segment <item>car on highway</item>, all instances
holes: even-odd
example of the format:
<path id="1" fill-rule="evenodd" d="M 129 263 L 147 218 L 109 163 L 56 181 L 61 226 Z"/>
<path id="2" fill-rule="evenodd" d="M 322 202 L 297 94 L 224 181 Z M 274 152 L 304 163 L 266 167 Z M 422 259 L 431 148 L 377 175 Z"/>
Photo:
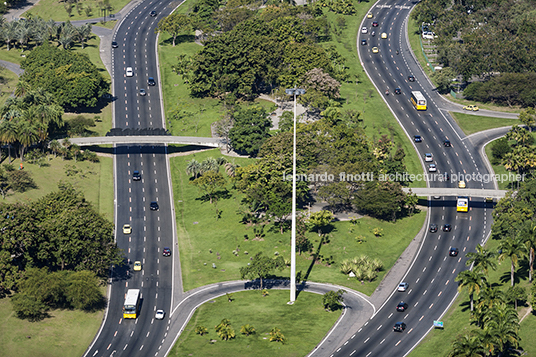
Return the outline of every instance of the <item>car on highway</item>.
<path id="1" fill-rule="evenodd" d="M 132 176 L 133 181 L 140 181 L 141 179 L 141 175 L 139 171 L 137 170 L 136 169 L 133 173 L 133 178 Z"/>
<path id="2" fill-rule="evenodd" d="M 367 27 L 363 27 L 361 30 L 362 35 L 363 34 L 367 34 L 368 32 Z"/>
<path id="3" fill-rule="evenodd" d="M 156 83 L 153 77 L 149 77 L 148 80 L 148 85 L 151 86 L 155 86 Z"/>
<path id="4" fill-rule="evenodd" d="M 437 170 L 437 168 L 435 164 L 430 164 L 428 170 L 430 172 L 436 172 Z"/>
<path id="5" fill-rule="evenodd" d="M 157 12 L 153 10 L 150 12 L 150 16 L 152 17 L 156 17 L 157 16 Z"/>
<path id="6" fill-rule="evenodd" d="M 463 107 L 463 110 L 474 111 L 479 111 L 479 107 L 475 105 L 468 105 Z"/>
<path id="7" fill-rule="evenodd" d="M 373 18 L 373 13 L 368 13 L 367 16 L 367 18 L 370 18 L 368 19 Z"/>
<path id="8" fill-rule="evenodd" d="M 439 195 L 434 195 L 433 198 L 436 199 L 441 199 L 441 196 Z"/>
<path id="9" fill-rule="evenodd" d="M 113 49 L 114 48 L 118 48 L 118 43 L 116 41 L 112 41 L 111 45 Z"/>
<path id="10" fill-rule="evenodd" d="M 411 82 L 415 82 L 415 77 L 413 75 L 409 75 L 408 77 L 408 81 Z"/>
<path id="11" fill-rule="evenodd" d="M 398 86 L 396 89 L 395 87 L 395 94 L 401 94 L 401 90 Z"/>
<path id="12" fill-rule="evenodd" d="M 397 311 L 401 312 L 405 311 L 408 307 L 408 304 L 403 301 L 400 301 L 397 306 L 396 309 Z"/>
<path id="13" fill-rule="evenodd" d="M 493 197 L 485 197 L 485 202 L 488 203 L 493 203 L 494 201 Z"/>
<path id="14" fill-rule="evenodd" d="M 372 23 L 372 27 L 378 27 L 378 22 L 377 21 L 373 21 Z"/>
<path id="15" fill-rule="evenodd" d="M 425 162 L 431 162 L 433 161 L 433 157 L 431 153 L 425 153 Z"/>
<path id="16" fill-rule="evenodd" d="M 164 247 L 163 252 L 163 256 L 167 256 L 166 257 L 171 255 L 171 251 L 170 248 L 166 247 Z"/>
<path id="17" fill-rule="evenodd" d="M 165 316 L 165 311 L 161 309 L 157 309 L 159 310 L 156 310 L 155 315 L 155 319 L 159 320 L 163 320 Z"/>
<path id="18" fill-rule="evenodd" d="M 141 271 L 142 269 L 142 265 L 140 261 L 135 261 L 133 266 L 133 270 L 136 271 Z"/>
<path id="19" fill-rule="evenodd" d="M 403 332 L 406 328 L 406 324 L 403 322 L 398 322 L 393 326 L 393 330 L 396 332 Z"/>
<path id="20" fill-rule="evenodd" d="M 397 291 L 401 292 L 405 292 L 408 289 L 409 285 L 407 282 L 401 282 L 398 286 Z"/>
<path id="21" fill-rule="evenodd" d="M 414 135 L 414 141 L 418 143 L 418 142 L 422 142 L 422 137 L 419 135 Z"/>
<path id="22" fill-rule="evenodd" d="M 450 147 L 452 146 L 450 140 L 447 139 L 443 141 L 444 147 Z"/>
<path id="23" fill-rule="evenodd" d="M 449 173 L 445 172 L 443 175 L 443 177 L 445 181 L 449 181 L 450 180 L 450 176 Z"/>
<path id="24" fill-rule="evenodd" d="M 385 32 L 381 34 L 381 38 L 383 39 L 387 39 L 388 36 L 387 33 L 386 34 Z"/>
<path id="25" fill-rule="evenodd" d="M 132 67 L 127 67 L 126 70 L 126 76 L 128 77 L 132 77 L 133 75 L 133 71 Z"/>
<path id="26" fill-rule="evenodd" d="M 361 45 L 367 45 L 367 40 L 366 39 L 362 39 L 361 41 Z"/>
<path id="27" fill-rule="evenodd" d="M 465 181 L 462 180 L 458 182 L 458 188 L 466 188 L 466 184 Z"/>
<path id="28" fill-rule="evenodd" d="M 132 226 L 131 228 L 130 224 L 124 224 L 122 228 L 123 233 L 126 234 L 131 234 L 132 232 Z"/>
<path id="29" fill-rule="evenodd" d="M 157 211 L 159 208 L 159 206 L 157 202 L 156 201 L 152 201 L 150 204 L 150 210 L 153 211 Z"/>
<path id="30" fill-rule="evenodd" d="M 443 229 L 442 227 L 443 232 L 451 232 L 452 229 L 451 224 L 447 224 L 443 225 Z"/>
<path id="31" fill-rule="evenodd" d="M 438 227 L 437 224 L 432 223 L 431 225 L 430 223 L 429 232 L 434 233 L 438 231 Z"/>
<path id="32" fill-rule="evenodd" d="M 372 47 L 372 53 L 378 53 L 379 51 L 378 47 Z"/>
<path id="33" fill-rule="evenodd" d="M 458 248 L 451 247 L 449 250 L 449 256 L 455 257 L 457 256 L 459 252 Z"/>
<path id="34" fill-rule="evenodd" d="M 145 89 L 141 88 L 139 91 L 139 95 L 142 96 L 146 96 L 146 92 Z"/>

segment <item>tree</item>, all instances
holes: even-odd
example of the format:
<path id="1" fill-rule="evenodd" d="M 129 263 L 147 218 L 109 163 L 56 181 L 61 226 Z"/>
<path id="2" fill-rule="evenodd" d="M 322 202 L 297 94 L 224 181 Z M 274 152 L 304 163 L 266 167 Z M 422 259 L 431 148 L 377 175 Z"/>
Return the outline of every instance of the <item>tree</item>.
<path id="1" fill-rule="evenodd" d="M 17 133 L 17 139 L 21 145 L 20 146 L 20 153 L 21 161 L 24 161 L 24 155 L 26 148 L 38 141 L 37 127 L 28 121 L 21 121 L 18 126 Z"/>
<path id="2" fill-rule="evenodd" d="M 282 333 L 280 329 L 276 327 L 274 327 L 270 332 L 270 342 L 281 342 L 283 345 L 286 341 L 286 339 L 285 337 Z"/>
<path id="3" fill-rule="evenodd" d="M 519 286 L 515 286 L 513 287 L 509 287 L 507 291 L 506 292 L 506 297 L 509 302 L 513 302 L 514 304 L 514 308 L 517 312 L 518 302 L 519 301 L 526 301 L 528 296 L 526 291 L 524 287 Z"/>
<path id="4" fill-rule="evenodd" d="M 191 21 L 188 15 L 177 13 L 175 12 L 160 20 L 155 30 L 155 33 L 166 32 L 173 38 L 173 48 L 176 44 L 176 37 L 181 33 L 187 31 L 191 29 Z"/>
<path id="5" fill-rule="evenodd" d="M 334 216 L 332 212 L 324 210 L 323 210 L 316 212 L 312 213 L 308 219 L 308 223 L 314 228 L 316 228 L 319 236 L 323 235 L 322 234 L 322 228 L 327 226 L 330 225 L 332 220 L 333 220 Z"/>
<path id="6" fill-rule="evenodd" d="M 473 305 L 474 301 L 473 294 L 479 294 L 482 287 L 486 286 L 486 278 L 484 274 L 479 272 L 467 270 L 459 273 L 455 280 L 459 282 L 458 291 L 460 291 L 467 287 L 470 297 L 470 310 L 473 311 L 474 307 Z"/>
<path id="7" fill-rule="evenodd" d="M 519 321 L 517 313 L 513 308 L 505 303 L 496 304 L 493 309 L 487 310 L 483 320 L 484 324 L 483 329 L 488 332 L 489 332 L 492 337 L 492 342 L 499 352 L 504 352 L 509 345 L 515 348 L 519 347 L 519 338 L 518 334 L 519 328 Z"/>
<path id="8" fill-rule="evenodd" d="M 450 351 L 448 355 L 450 357 L 483 357 L 487 355 L 487 352 L 482 345 L 481 339 L 478 333 L 473 332 L 465 334 L 457 338 L 453 343 Z"/>
<path id="9" fill-rule="evenodd" d="M 450 67 L 446 67 L 439 71 L 435 71 L 432 75 L 432 77 L 437 85 L 437 89 L 440 93 L 444 94 L 449 93 L 451 89 L 452 79 L 456 77 L 455 71 Z"/>
<path id="10" fill-rule="evenodd" d="M 523 243 L 522 239 L 518 235 L 513 237 L 504 237 L 500 242 L 498 248 L 503 252 L 499 254 L 499 261 L 501 262 L 508 258 L 510 259 L 511 263 L 511 270 L 510 274 L 511 278 L 511 285 L 513 288 L 514 284 L 515 268 L 518 266 L 519 260 L 525 256 L 527 252 L 527 247 Z"/>
<path id="11" fill-rule="evenodd" d="M 417 195 L 410 190 L 410 192 L 406 195 L 404 205 L 405 203 L 405 205 L 409 211 L 409 216 L 412 216 L 417 205 L 419 200 Z"/>
<path id="12" fill-rule="evenodd" d="M 11 144 L 17 141 L 17 126 L 14 121 L 6 120 L 2 120 L 0 123 L 0 135 L 1 139 L 8 147 L 8 151 L 9 163 L 11 163 Z"/>
<path id="13" fill-rule="evenodd" d="M 234 330 L 231 326 L 231 322 L 227 319 L 223 319 L 219 324 L 215 326 L 215 329 L 219 337 L 223 340 L 227 340 L 235 338 L 236 335 Z"/>
<path id="14" fill-rule="evenodd" d="M 386 181 L 371 181 L 365 183 L 364 188 L 358 191 L 353 201 L 354 205 L 360 210 L 382 219 L 389 219 L 395 222 L 397 213 L 400 212 L 405 201 L 405 195 L 399 183 Z"/>
<path id="15" fill-rule="evenodd" d="M 208 195 L 211 205 L 215 197 L 215 193 L 219 190 L 225 187 L 226 182 L 223 176 L 220 172 L 208 171 L 198 178 L 191 183 L 198 187 L 200 191 Z"/>
<path id="16" fill-rule="evenodd" d="M 16 192 L 25 192 L 30 189 L 37 188 L 36 184 L 32 177 L 30 172 L 22 170 L 6 170 L 7 181 L 9 188 Z"/>
<path id="17" fill-rule="evenodd" d="M 476 253 L 474 252 L 467 253 L 466 255 L 468 259 L 465 264 L 468 266 L 473 265 L 473 271 L 482 272 L 487 276 L 490 268 L 494 270 L 497 268 L 496 258 L 496 254 L 485 249 L 482 245 L 478 244 L 476 248 Z"/>
<path id="18" fill-rule="evenodd" d="M 520 122 L 527 126 L 530 132 L 532 132 L 533 128 L 536 124 L 536 112 L 534 108 L 528 108 L 526 109 L 521 111 L 519 115 L 519 118 Z"/>
<path id="19" fill-rule="evenodd" d="M 46 306 L 43 302 L 36 298 L 23 293 L 15 294 L 11 300 L 14 310 L 18 318 L 23 319 L 27 319 L 31 321 L 35 321 L 42 320 L 46 315 Z"/>
<path id="20" fill-rule="evenodd" d="M 328 311 L 333 311 L 337 310 L 341 308 L 341 304 L 340 303 L 344 301 L 343 295 L 346 291 L 342 289 L 337 290 L 339 291 L 330 291 L 324 294 L 323 297 L 322 301 L 324 308 Z"/>
<path id="21" fill-rule="evenodd" d="M 256 278 L 260 279 L 260 289 L 263 290 L 263 279 L 267 278 L 270 275 L 276 270 L 284 270 L 285 264 L 283 257 L 279 256 L 272 258 L 265 256 L 262 252 L 258 252 L 253 258 L 250 265 L 240 268 L 241 279 L 247 278 L 250 279 Z"/>
<path id="22" fill-rule="evenodd" d="M 81 271 L 73 272 L 69 275 L 67 280 L 68 284 L 65 294 L 68 301 L 74 309 L 87 310 L 92 310 L 98 307 L 103 300 L 103 296 L 98 286 L 99 282 L 94 272 L 83 270 Z"/>
<path id="23" fill-rule="evenodd" d="M 197 325 L 195 329 L 195 333 L 200 335 L 202 336 L 208 333 L 208 329 L 205 327 L 201 325 Z"/>
<path id="24" fill-rule="evenodd" d="M 251 156 L 255 156 L 258 152 L 265 140 L 270 136 L 269 130 L 272 125 L 272 121 L 268 118 L 266 110 L 260 106 L 253 106 L 245 109 L 240 109 L 233 113 L 234 121 L 234 125 L 229 134 L 230 141 L 233 149 Z"/>
<path id="25" fill-rule="evenodd" d="M 200 164 L 197 160 L 193 159 L 187 163 L 186 172 L 187 174 L 192 176 L 195 178 L 197 178 L 200 173 L 201 169 L 201 165 Z"/>
<path id="26" fill-rule="evenodd" d="M 247 336 L 252 335 L 256 333 L 255 329 L 252 325 L 248 324 L 241 326 L 240 333 L 241 333 Z"/>

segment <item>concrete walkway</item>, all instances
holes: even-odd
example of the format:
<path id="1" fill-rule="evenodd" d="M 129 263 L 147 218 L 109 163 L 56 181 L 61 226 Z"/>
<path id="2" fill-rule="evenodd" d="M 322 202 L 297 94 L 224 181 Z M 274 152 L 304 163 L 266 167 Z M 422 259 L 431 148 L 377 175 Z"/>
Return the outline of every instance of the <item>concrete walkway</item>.
<path id="1" fill-rule="evenodd" d="M 25 71 L 21 69 L 19 65 L 14 63 L 2 60 L 0 60 L 0 65 L 7 69 L 8 70 L 14 73 L 18 76 L 19 76 Z"/>
<path id="2" fill-rule="evenodd" d="M 22 0 L 15 5 L 6 12 L 7 13 L 2 16 L 8 21 L 18 20 L 21 16 L 24 13 L 29 10 L 40 1 L 38 0 Z"/>

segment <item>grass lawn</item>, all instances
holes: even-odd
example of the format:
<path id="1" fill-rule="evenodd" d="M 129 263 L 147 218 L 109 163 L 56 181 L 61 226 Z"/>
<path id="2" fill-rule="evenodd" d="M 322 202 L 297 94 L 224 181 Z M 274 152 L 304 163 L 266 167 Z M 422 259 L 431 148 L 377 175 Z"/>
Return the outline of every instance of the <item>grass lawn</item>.
<path id="1" fill-rule="evenodd" d="M 419 33 L 420 29 L 419 30 L 420 25 L 414 20 L 410 18 L 408 21 L 408 36 L 411 48 L 415 56 L 426 74 L 435 85 L 434 81 L 430 77 L 433 72 L 432 70 L 426 61 L 425 57 L 422 50 L 421 45 L 420 39 L 421 37 Z"/>
<path id="2" fill-rule="evenodd" d="M 109 21 L 107 16 L 107 21 L 103 23 L 104 22 L 99 22 L 99 23 L 92 25 L 94 26 L 101 27 L 109 29 L 113 29 L 117 23 L 119 21 L 115 20 Z"/>
<path id="3" fill-rule="evenodd" d="M 99 328 L 103 315 L 103 311 L 89 313 L 73 310 L 54 310 L 49 312 L 51 317 L 39 322 L 30 322 L 18 319 L 12 310 L 10 299 L 6 298 L 0 300 L 0 344 L 2 348 L 0 355 L 5 356 L 32 357 L 36 356 L 43 357 L 63 357 L 82 356 L 91 342 Z"/>
<path id="4" fill-rule="evenodd" d="M 491 117 L 480 116 L 468 114 L 454 112 L 450 112 L 451 115 L 462 129 L 466 135 L 468 135 L 485 130 L 499 127 L 510 126 L 520 124 L 519 120 L 515 119 L 510 119 Z"/>
<path id="5" fill-rule="evenodd" d="M 74 160 L 67 160 L 63 161 L 60 157 L 53 158 L 53 155 L 49 155 L 50 161 L 46 161 L 49 166 L 40 166 L 24 162 L 24 170 L 29 171 L 38 188 L 27 191 L 23 193 L 15 193 L 11 191 L 6 195 L 5 202 L 29 202 L 58 189 L 58 183 L 62 181 L 70 183 L 76 188 L 83 192 L 87 200 L 93 203 L 94 207 L 109 220 L 113 221 L 113 187 L 112 176 L 113 172 L 112 163 L 112 158 L 104 157 L 99 157 L 100 163 L 93 163 L 85 161 L 75 163 Z M 74 166 L 80 171 L 76 176 L 67 176 L 65 168 Z M 20 159 L 16 159 L 12 163 L 17 169 L 20 164 Z M 6 159 L 3 163 L 8 163 Z"/>
<path id="6" fill-rule="evenodd" d="M 71 4 L 72 11 L 70 17 L 65 7 L 65 3 L 54 0 L 40 0 L 39 3 L 23 14 L 22 17 L 28 17 L 30 13 L 34 15 L 38 15 L 45 20 L 52 19 L 56 21 L 68 21 L 81 20 L 95 18 L 103 18 L 103 14 L 98 6 L 99 0 L 84 0 L 83 2 L 79 2 L 80 7 L 78 12 L 75 4 Z M 110 5 L 112 6 L 112 10 L 106 12 L 106 17 L 108 20 L 110 12 L 112 14 L 116 13 L 129 3 L 131 0 L 109 0 Z M 89 14 L 84 10 L 89 7 L 91 10 Z"/>
<path id="7" fill-rule="evenodd" d="M 470 325 L 470 319 L 469 296 L 467 291 L 463 291 L 456 300 L 449 311 L 445 315 L 442 319 L 444 323 L 444 330 L 434 329 L 419 345 L 409 356 L 412 357 L 447 356 L 453 342 L 457 336 L 462 335 L 476 327 Z M 533 337 L 536 324 L 536 316 L 531 314 L 525 318 L 521 325 L 520 332 L 521 339 L 520 346 L 529 353 L 524 356 L 536 356 L 536 342 Z M 501 290 L 506 290 L 510 285 L 510 261 L 505 259 L 498 267 L 496 271 L 490 271 L 488 279 L 493 285 L 499 286 Z M 528 274 L 525 268 L 527 265 L 526 261 L 520 261 L 520 267 L 516 269 L 516 275 L 517 283 L 529 292 Z M 493 251 L 497 249 L 499 242 L 495 240 L 489 240 L 486 245 L 486 248 Z M 525 314 L 526 308 L 519 306 L 518 313 L 520 318 Z M 441 354 L 437 353 L 441 350 Z"/>
<path id="8" fill-rule="evenodd" d="M 254 239 L 253 227 L 240 223 L 242 216 L 238 213 L 242 196 L 228 184 L 230 197 L 217 201 L 217 209 L 222 211 L 220 219 L 216 219 L 216 208 L 208 202 L 198 200 L 201 195 L 197 188 L 188 183 L 190 178 L 185 171 L 187 162 L 194 158 L 200 162 L 211 156 L 215 158 L 221 156 L 219 150 L 210 150 L 192 155 L 175 157 L 170 160 L 180 250 L 184 289 L 186 290 L 212 283 L 240 278 L 239 268 L 246 265 L 250 258 L 260 251 L 272 257 L 277 253 L 290 260 L 290 234 L 288 230 L 282 235 L 270 224 L 265 226 L 264 235 L 259 241 Z M 344 285 L 371 295 L 385 273 L 395 262 L 405 248 L 421 228 L 425 218 L 425 212 L 400 220 L 395 223 L 385 222 L 366 217 L 359 220 L 355 226 L 348 222 L 335 222 L 330 233 L 330 243 L 321 245 L 317 232 L 307 233 L 316 253 L 318 251 L 324 258 L 335 261 L 331 266 L 326 260 L 314 263 L 310 253 L 304 253 L 297 257 L 297 272 L 301 272 L 302 277 L 308 275 L 308 279 L 319 282 L 327 282 Z M 363 254 L 381 259 L 385 268 L 373 282 L 362 284 L 354 279 L 350 279 L 339 271 L 339 266 L 342 260 L 352 258 Z M 383 228 L 383 237 L 377 238 L 370 232 L 375 227 Z M 234 161 L 244 166 L 253 159 L 238 159 Z M 365 242 L 359 244 L 355 238 L 360 235 L 365 236 Z M 281 276 L 289 276 L 289 268 L 277 274 Z M 233 250 L 239 250 L 238 257 L 233 254 Z M 212 269 L 212 263 L 216 264 L 217 270 Z M 382 250 L 377 250 L 380 245 Z"/>
<path id="9" fill-rule="evenodd" d="M 14 73 L 6 69 L 2 69 L 0 75 L 0 106 L 3 106 L 6 101 L 13 93 L 18 82 L 18 76 Z"/>
<path id="10" fill-rule="evenodd" d="M 321 295 L 310 293 L 300 293 L 294 305 L 287 305 L 288 297 L 288 291 L 270 290 L 268 297 L 263 297 L 259 291 L 248 291 L 233 294 L 233 301 L 229 303 L 225 296 L 213 300 L 200 306 L 193 316 L 179 339 L 171 351 L 170 356 L 212 356 L 216 357 L 247 356 L 306 356 L 326 334 L 339 317 L 341 312 L 326 312 L 323 308 Z M 219 338 L 214 329 L 224 318 L 229 319 L 236 334 L 236 339 L 224 341 Z M 287 340 L 285 344 L 269 341 L 270 337 L 269 333 L 273 327 L 278 327 Z M 253 335 L 247 336 L 240 334 L 240 327 L 246 324 L 252 325 L 257 332 Z M 208 334 L 202 336 L 195 334 L 194 330 L 197 325 L 205 326 L 208 330 Z M 218 340 L 211 344 L 210 340 Z"/>

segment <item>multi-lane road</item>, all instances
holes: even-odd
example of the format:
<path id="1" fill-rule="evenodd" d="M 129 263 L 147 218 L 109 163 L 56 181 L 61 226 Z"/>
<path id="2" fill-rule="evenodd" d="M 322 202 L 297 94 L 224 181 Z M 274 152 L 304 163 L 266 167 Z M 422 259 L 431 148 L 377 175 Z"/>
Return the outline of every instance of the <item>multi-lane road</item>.
<path id="1" fill-rule="evenodd" d="M 115 269 L 111 278 L 109 307 L 102 327 L 86 356 L 145 356 L 164 355 L 175 335 L 169 334 L 171 313 L 180 299 L 182 292 L 174 223 L 173 206 L 165 145 L 119 145 L 115 147 L 115 166 L 117 243 L 125 252 L 127 268 Z M 457 213 L 454 198 L 444 197 L 431 202 L 428 224 L 452 224 L 452 232 L 427 233 L 416 258 L 403 279 L 410 284 L 407 292 L 396 292 L 393 285 L 393 294 L 365 325 L 340 347 L 330 346 L 336 356 L 367 356 L 404 355 L 414 347 L 449 306 L 456 294 L 455 276 L 465 268 L 465 254 L 487 238 L 491 221 L 491 206 L 478 199 L 471 200 L 471 211 L 466 214 Z M 369 32 L 358 36 L 360 60 L 379 93 L 391 92 L 383 98 L 410 138 L 421 134 L 423 142 L 413 144 L 420 156 L 431 152 L 439 173 L 461 174 L 488 173 L 485 164 L 476 149 L 446 112 L 438 109 L 442 101 L 422 72 L 410 51 L 405 30 L 409 12 L 415 3 L 404 1 L 380 1 L 372 7 L 373 18 L 363 20 Z M 144 1 L 132 9 L 122 20 L 114 36 L 119 47 L 111 49 L 114 104 L 114 128 L 164 128 L 162 102 L 159 80 L 155 28 L 159 19 L 169 14 L 178 3 L 163 1 Z M 142 313 L 137 320 L 124 320 L 120 313 L 127 288 L 140 288 L 142 293 Z M 409 99 L 411 90 L 421 90 L 428 100 L 428 111 L 416 111 Z M 468 181 L 469 188 L 495 188 L 492 183 Z M 398 321 L 406 322 L 408 328 L 401 333 L 393 332 L 392 326 Z M 430 187 L 455 187 L 456 182 L 429 182 Z M 216 296 L 230 287 L 223 284 L 204 296 Z M 165 320 L 154 320 L 155 309 L 164 309 L 167 313 Z M 400 300 L 407 302 L 409 307 L 404 313 L 394 310 Z M 132 225 L 132 234 L 124 235 L 120 229 L 126 222 Z M 132 262 L 143 261 L 142 272 L 132 272 Z M 448 257 L 449 247 L 457 247 L 460 251 L 459 257 Z M 160 210 L 149 211 L 149 201 L 158 201 Z M 142 181 L 132 181 L 133 170 L 141 171 Z M 163 247 L 171 247 L 172 257 L 162 257 Z M 147 86 L 148 77 L 156 78 L 156 86 Z M 126 77 L 126 67 L 133 67 L 133 77 Z M 448 148 L 443 146 L 443 139 L 449 139 L 453 145 Z M 236 289 L 247 288 L 242 283 L 233 283 Z M 415 75 L 416 82 L 408 82 L 408 75 Z M 146 97 L 138 95 L 141 88 L 147 91 Z M 372 53 L 371 47 L 379 47 L 379 54 Z M 393 94 L 396 87 L 401 88 L 401 95 Z M 371 28 L 372 21 L 378 21 L 379 27 Z M 382 31 L 388 34 L 386 39 L 379 38 Z M 367 39 L 367 45 L 361 45 L 361 39 Z M 200 301 L 204 288 L 197 294 Z M 157 16 L 150 16 L 150 11 L 156 11 Z M 373 29 L 377 36 L 370 36 Z"/>

